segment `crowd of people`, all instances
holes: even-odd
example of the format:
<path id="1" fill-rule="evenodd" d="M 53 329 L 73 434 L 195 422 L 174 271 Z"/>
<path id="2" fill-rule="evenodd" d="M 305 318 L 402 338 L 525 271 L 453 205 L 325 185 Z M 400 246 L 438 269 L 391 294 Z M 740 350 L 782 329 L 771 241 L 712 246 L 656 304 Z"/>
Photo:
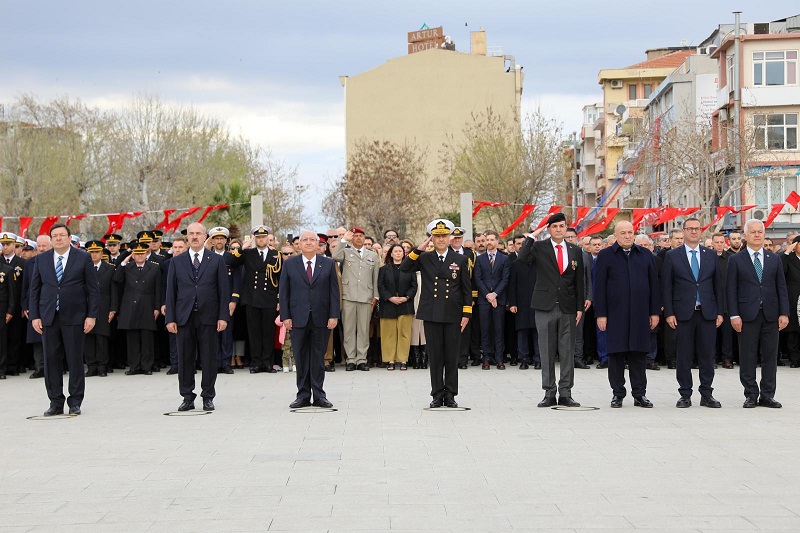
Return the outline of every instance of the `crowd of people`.
<path id="1" fill-rule="evenodd" d="M 63 413 L 65 401 L 71 414 L 80 414 L 86 379 L 122 370 L 127 375 L 178 374 L 182 411 L 194 408 L 195 373 L 202 370 L 203 409 L 214 410 L 216 373 L 246 369 L 251 373 L 297 372 L 298 395 L 292 407 L 331 406 L 323 390 L 324 372 L 429 369 L 433 407 L 457 407 L 458 371 L 472 366 L 487 370 L 541 370 L 544 395 L 539 407 L 581 405 L 572 396 L 575 369 L 607 369 L 614 407 L 621 407 L 626 394 L 624 372 L 628 371 L 635 406 L 653 407 L 646 395 L 646 372 L 674 368 L 678 385 L 677 407 L 691 407 L 694 388 L 691 369 L 698 368 L 700 405 L 715 408 L 722 406 L 712 395 L 715 369 L 739 367 L 746 407 L 781 407 L 774 398 L 776 366 L 800 367 L 800 250 L 798 233 L 789 233 L 783 243 L 768 239 L 762 222 L 750 219 L 740 231 L 712 234 L 701 244 L 702 224 L 694 217 L 655 240 L 635 232 L 629 222 L 617 222 L 612 235 L 579 237 L 562 214 L 554 214 L 540 230 L 503 239 L 492 229 L 471 236 L 448 220 L 436 219 L 427 226 L 428 238 L 418 246 L 391 228 L 376 240 L 358 226 L 277 239 L 267 225 L 255 226 L 245 238 L 232 238 L 227 227 L 205 228 L 196 222 L 166 243 L 160 230 L 142 231 L 129 243 L 115 232 L 82 244 L 63 223 L 33 241 L 0 232 L 0 317 L 0 379 L 28 373 L 31 379 L 44 378 L 50 401 L 49 415 Z M 69 369 L 69 398 L 62 393 L 64 370 Z M 756 382 L 756 367 L 761 365 L 761 382 Z"/>

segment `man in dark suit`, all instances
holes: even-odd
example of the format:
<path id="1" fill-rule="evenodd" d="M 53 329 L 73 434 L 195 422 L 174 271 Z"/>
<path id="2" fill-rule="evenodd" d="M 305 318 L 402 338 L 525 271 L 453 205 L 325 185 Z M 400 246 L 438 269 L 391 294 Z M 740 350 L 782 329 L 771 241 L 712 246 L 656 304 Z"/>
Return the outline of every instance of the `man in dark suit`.
<path id="1" fill-rule="evenodd" d="M 608 358 L 608 376 L 613 395 L 611 402 L 611 408 L 620 408 L 626 394 L 624 372 L 627 359 L 634 406 L 652 409 L 653 405 L 646 396 L 646 358 L 651 346 L 651 331 L 658 325 L 661 306 L 661 296 L 654 257 L 650 251 L 634 244 L 634 233 L 632 223 L 620 220 L 615 226 L 616 243 L 599 252 L 594 269 L 594 305 L 598 329 L 606 334 Z"/>
<path id="2" fill-rule="evenodd" d="M 730 255 L 726 249 L 725 233 L 717 232 L 712 237 L 712 243 L 717 259 L 721 277 L 722 293 L 722 301 L 717 303 L 720 307 L 723 318 L 722 324 L 717 329 L 717 359 L 725 369 L 733 369 L 734 353 L 734 333 L 730 322 L 730 318 L 728 313 L 726 284 L 727 282 L 727 271 L 728 259 Z"/>
<path id="3" fill-rule="evenodd" d="M 98 310 L 98 318 L 93 329 L 86 335 L 84 357 L 87 368 L 86 377 L 95 376 L 106 377 L 109 358 L 109 337 L 111 332 L 110 323 L 115 315 L 115 311 L 117 304 L 117 283 L 111 281 L 116 267 L 102 260 L 103 250 L 103 243 L 98 240 L 90 240 L 85 245 L 86 251 L 90 254 L 97 278 L 99 291 Z"/>
<path id="4" fill-rule="evenodd" d="M 63 360 L 66 359 L 69 371 L 69 396 L 67 400 L 70 415 L 80 415 L 85 386 L 83 363 L 85 335 L 93 329 L 98 315 L 99 295 L 97 277 L 89 253 L 71 246 L 69 229 L 65 224 L 57 223 L 51 227 L 50 233 L 53 249 L 38 256 L 30 285 L 30 305 L 29 314 L 35 331 L 43 335 L 45 383 L 51 406 L 44 412 L 45 416 L 63 414 L 65 398 L 63 391 Z"/>
<path id="5" fill-rule="evenodd" d="M 328 400 L 323 388 L 325 372 L 324 358 L 330 333 L 337 326 L 340 309 L 340 298 L 339 284 L 334 261 L 318 253 L 318 235 L 311 231 L 302 231 L 300 238 L 301 254 L 288 258 L 283 264 L 278 282 L 280 306 L 280 318 L 290 335 L 297 370 L 296 381 L 298 390 L 296 398 L 289 406 L 294 409 L 313 405 L 320 407 L 330 408 L 334 405 Z"/>
<path id="6" fill-rule="evenodd" d="M 557 404 L 573 408 L 581 405 L 572 398 L 571 392 L 574 382 L 574 351 L 576 327 L 580 321 L 585 305 L 584 273 L 582 252 L 580 248 L 565 241 L 567 229 L 565 214 L 557 213 L 548 218 L 547 227 L 551 237 L 543 241 L 534 241 L 544 228 L 529 234 L 518 256 L 518 261 L 529 261 L 536 267 L 537 275 L 531 306 L 535 311 L 542 368 L 542 387 L 545 391 L 545 397 L 537 406 L 546 408 Z M 560 377 L 557 386 L 555 378 L 555 359 L 557 351 L 560 357 Z M 559 394 L 558 403 L 555 398 L 557 388 Z"/>
<path id="7" fill-rule="evenodd" d="M 535 313 L 530 305 L 536 280 L 536 268 L 528 261 L 521 261 L 517 259 L 511 263 L 508 293 L 508 303 L 510 307 L 510 312 L 514 314 L 514 322 L 517 333 L 517 346 L 519 365 L 519 370 L 527 370 L 530 364 L 534 363 L 534 368 L 541 368 L 541 363 L 538 345 L 538 337 L 535 320 Z"/>
<path id="8" fill-rule="evenodd" d="M 230 234 L 228 229 L 219 225 L 209 230 L 209 237 L 210 245 L 206 247 L 212 252 L 221 256 L 226 263 L 230 291 L 231 293 L 229 307 L 230 314 L 228 327 L 220 333 L 217 354 L 218 371 L 227 374 L 233 374 L 232 362 L 234 354 L 234 339 L 233 335 L 234 323 L 234 313 L 239 302 L 242 289 L 241 269 L 228 263 L 228 258 L 231 254 L 227 250 Z"/>
<path id="9" fill-rule="evenodd" d="M 7 355 L 6 326 L 11 320 L 14 315 L 16 302 L 15 293 L 15 287 L 13 281 L 13 271 L 9 265 L 0 263 L 0 380 L 6 379 L 6 361 Z"/>
<path id="10" fill-rule="evenodd" d="M 684 245 L 673 249 L 666 253 L 661 274 L 664 314 L 667 325 L 675 331 L 677 376 L 680 398 L 675 406 L 679 408 L 691 407 L 692 383 L 692 360 L 697 357 L 700 382 L 701 406 L 718 408 L 722 405 L 712 396 L 715 360 L 716 330 L 722 322 L 722 284 L 718 261 L 715 252 L 700 245 L 701 223 L 697 218 L 691 217 L 683 222 Z"/>
<path id="11" fill-rule="evenodd" d="M 476 261 L 476 256 L 474 251 L 463 246 L 463 242 L 465 233 L 465 229 L 461 227 L 455 227 L 450 237 L 450 248 L 455 252 L 465 257 L 467 261 L 467 265 L 471 282 L 474 280 L 474 269 Z M 470 355 L 472 344 L 472 328 L 478 327 L 475 320 L 470 320 L 466 328 L 461 332 L 460 336 L 458 369 L 467 369 L 468 361 Z M 477 300 L 478 294 L 473 281 L 472 283 L 472 295 L 473 301 Z M 476 349 L 476 353 L 480 354 L 480 349 Z M 479 354 L 474 361 L 479 361 Z"/>
<path id="12" fill-rule="evenodd" d="M 577 229 L 569 227 L 566 234 L 565 239 L 568 243 L 578 246 L 582 251 L 584 274 L 584 286 L 585 298 L 582 317 L 580 321 L 577 325 L 576 330 L 574 354 L 574 364 L 575 368 L 586 369 L 590 369 L 584 358 L 584 326 L 587 313 L 591 306 L 592 297 L 591 294 L 591 279 L 592 261 L 591 254 L 583 249 L 579 244 L 577 238 Z M 588 356 L 592 355 L 587 353 Z"/>
<path id="13" fill-rule="evenodd" d="M 148 250 L 147 246 L 141 243 L 132 249 L 132 254 L 117 267 L 112 279 L 122 287 L 122 295 L 118 306 L 112 308 L 118 316 L 119 329 L 126 331 L 129 370 L 124 374 L 129 375 L 145 374 L 151 375 L 154 362 L 155 349 L 154 344 L 155 333 L 157 328 L 156 321 L 160 313 L 162 293 L 161 286 L 161 277 L 158 264 L 145 260 Z"/>
<path id="14" fill-rule="evenodd" d="M 278 306 L 278 288 L 282 265 L 282 255 L 269 247 L 270 228 L 264 225 L 259 225 L 252 228 L 253 239 L 245 244 L 241 252 L 227 253 L 224 258 L 230 266 L 243 268 L 241 302 L 245 307 L 248 337 L 251 360 L 249 373 L 275 373 L 273 357 L 274 332 Z"/>
<path id="15" fill-rule="evenodd" d="M 429 236 L 418 248 L 409 253 L 401 264 L 401 270 L 413 272 L 420 271 L 422 285 L 420 299 L 416 315 L 417 319 L 423 320 L 430 364 L 431 391 L 432 401 L 429 407 L 458 407 L 454 397 L 458 394 L 458 359 L 461 333 L 466 327 L 472 313 L 472 295 L 467 262 L 465 257 L 453 251 L 449 246 L 450 236 L 455 227 L 449 220 L 438 219 L 431 222 L 427 228 Z M 434 251 L 423 252 L 432 241 Z"/>
<path id="16" fill-rule="evenodd" d="M 25 364 L 23 352 L 26 328 L 26 321 L 22 314 L 22 308 L 21 304 L 24 266 L 26 262 L 16 254 L 16 247 L 18 243 L 18 238 L 14 233 L 5 232 L 0 234 L 0 246 L 2 246 L 2 254 L 0 261 L 11 269 L 13 273 L 9 280 L 14 286 L 14 312 L 12 318 L 6 325 L 7 358 L 5 367 L 0 368 L 0 373 L 14 376 L 25 372 Z"/>
<path id="17" fill-rule="evenodd" d="M 226 265 L 221 257 L 206 250 L 204 244 L 206 233 L 203 224 L 193 223 L 187 227 L 187 237 L 190 250 L 172 259 L 167 277 L 166 316 L 167 329 L 170 333 L 177 334 L 178 350 L 179 391 L 183 399 L 178 411 L 194 410 L 195 366 L 195 354 L 199 354 L 202 370 L 201 393 L 204 411 L 214 410 L 215 384 L 217 374 L 216 351 L 218 333 L 228 326 L 230 294 Z"/>
<path id="18" fill-rule="evenodd" d="M 790 311 L 786 283 L 781 259 L 774 253 L 764 249 L 765 228 L 761 221 L 752 218 L 744 225 L 744 236 L 746 243 L 745 249 L 729 257 L 726 289 L 728 310 L 732 327 L 739 335 L 740 378 L 746 399 L 742 407 L 751 408 L 759 405 L 778 409 L 782 405 L 774 399 L 778 350 L 778 333 L 788 325 Z M 761 358 L 761 376 L 760 389 L 756 379 L 756 367 L 759 354 Z"/>
<path id="19" fill-rule="evenodd" d="M 508 256 L 502 253 L 498 253 L 497 246 L 499 235 L 493 230 L 487 230 L 485 234 L 487 252 L 477 258 L 474 278 L 478 293 L 478 309 L 481 316 L 480 322 L 482 343 L 483 361 L 482 369 L 489 370 L 492 359 L 499 370 L 505 369 L 504 361 L 505 347 L 505 308 L 507 301 L 507 290 L 510 273 Z"/>

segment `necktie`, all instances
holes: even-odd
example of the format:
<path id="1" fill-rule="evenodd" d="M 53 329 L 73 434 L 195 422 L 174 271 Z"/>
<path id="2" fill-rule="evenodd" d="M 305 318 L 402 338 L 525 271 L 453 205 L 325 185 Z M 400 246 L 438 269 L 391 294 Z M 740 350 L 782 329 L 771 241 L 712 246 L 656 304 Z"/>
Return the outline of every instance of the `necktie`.
<path id="1" fill-rule="evenodd" d="M 200 252 L 195 252 L 194 256 L 193 267 L 196 270 L 198 270 L 200 266 L 199 253 Z"/>
<path id="2" fill-rule="evenodd" d="M 555 247 L 557 252 L 557 262 L 560 275 L 561 274 L 563 274 L 564 270 L 564 262 L 562 254 L 562 245 L 558 243 Z"/>
<path id="3" fill-rule="evenodd" d="M 631 250 L 630 248 L 628 249 L 624 249 L 625 255 L 628 256 L 630 255 Z"/>
<path id="4" fill-rule="evenodd" d="M 761 282 L 762 281 L 763 269 L 761 261 L 759 259 L 759 252 L 754 252 L 754 260 L 753 262 L 754 266 L 759 282 Z"/>
<path id="5" fill-rule="evenodd" d="M 309 259 L 307 262 L 306 274 L 309 283 L 312 283 L 313 279 L 312 269 L 311 262 Z"/>
<path id="6" fill-rule="evenodd" d="M 699 279 L 699 273 L 700 269 L 696 250 L 689 250 L 692 255 L 691 262 L 691 267 L 695 280 L 698 281 Z M 700 301 L 699 294 L 699 290 L 696 295 L 696 302 L 699 303 Z"/>
<path id="7" fill-rule="evenodd" d="M 58 256 L 55 270 L 57 281 L 60 285 L 63 275 L 63 256 Z M 58 312 L 60 308 L 60 300 L 57 294 L 56 303 L 56 311 Z"/>
<path id="8" fill-rule="evenodd" d="M 441 255 L 439 257 L 440 262 L 443 263 L 444 263 L 444 257 L 445 256 Z"/>
<path id="9" fill-rule="evenodd" d="M 357 250 L 359 257 L 360 258 L 362 258 L 362 250 L 358 249 L 360 250 Z"/>
<path id="10" fill-rule="evenodd" d="M 493 269 L 494 263 L 494 254 L 490 254 L 490 265 L 491 269 Z"/>
<path id="11" fill-rule="evenodd" d="M 260 251 L 261 261 L 264 262 L 265 260 L 265 256 L 264 251 Z"/>

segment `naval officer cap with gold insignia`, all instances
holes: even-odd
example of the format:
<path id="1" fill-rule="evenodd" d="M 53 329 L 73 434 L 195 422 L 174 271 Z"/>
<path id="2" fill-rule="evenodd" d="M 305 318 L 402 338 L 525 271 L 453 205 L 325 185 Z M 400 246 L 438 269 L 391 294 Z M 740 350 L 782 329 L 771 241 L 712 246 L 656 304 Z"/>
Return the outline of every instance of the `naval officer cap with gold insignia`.
<path id="1" fill-rule="evenodd" d="M 218 236 L 222 236 L 229 239 L 230 234 L 229 230 L 224 227 L 214 227 L 209 230 L 209 237 L 212 238 Z"/>
<path id="2" fill-rule="evenodd" d="M 17 235 L 13 233 L 9 232 L 2 232 L 4 233 L 0 233 L 0 243 L 16 243 L 17 237 Z"/>
<path id="3" fill-rule="evenodd" d="M 465 228 L 455 226 L 453 230 L 451 235 L 455 238 L 456 237 L 461 237 L 463 238 L 466 232 Z"/>
<path id="4" fill-rule="evenodd" d="M 252 235 L 254 236 L 263 235 L 267 235 L 271 234 L 271 228 L 265 225 L 257 225 L 252 228 Z"/>
<path id="5" fill-rule="evenodd" d="M 428 224 L 427 229 L 427 233 L 430 235 L 451 235 L 455 228 L 454 224 L 450 221 L 445 219 L 436 219 Z"/>

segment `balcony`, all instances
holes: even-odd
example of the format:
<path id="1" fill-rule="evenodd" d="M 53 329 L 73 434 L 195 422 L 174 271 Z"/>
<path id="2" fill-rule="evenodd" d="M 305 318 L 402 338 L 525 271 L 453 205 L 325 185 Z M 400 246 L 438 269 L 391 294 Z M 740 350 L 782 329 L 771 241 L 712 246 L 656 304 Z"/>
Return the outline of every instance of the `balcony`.
<path id="1" fill-rule="evenodd" d="M 599 160 L 604 158 L 606 154 L 605 146 L 603 144 L 600 144 L 596 145 L 594 154 L 595 156 L 595 160 Z"/>

